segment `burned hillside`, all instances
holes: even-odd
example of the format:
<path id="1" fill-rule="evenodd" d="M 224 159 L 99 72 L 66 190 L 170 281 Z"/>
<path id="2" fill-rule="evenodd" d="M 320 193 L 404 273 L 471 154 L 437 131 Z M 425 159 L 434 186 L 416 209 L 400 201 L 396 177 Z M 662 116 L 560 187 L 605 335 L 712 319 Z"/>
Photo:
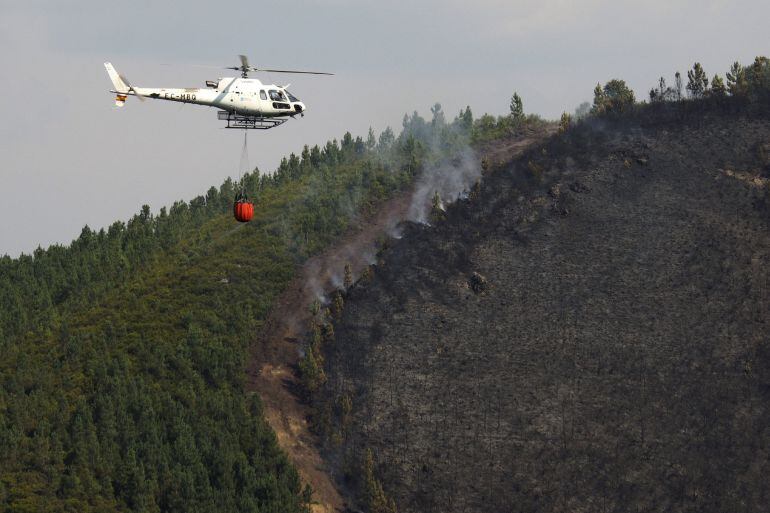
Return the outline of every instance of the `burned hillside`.
<path id="1" fill-rule="evenodd" d="M 505 164 L 489 167 L 479 189 L 452 205 L 434 226 L 406 224 L 401 238 L 382 251 L 372 277 L 351 287 L 331 342 L 325 345 L 326 395 L 318 404 L 320 418 L 330 418 L 325 455 L 341 488 L 357 497 L 361 462 L 370 448 L 378 477 L 400 512 L 621 511 L 761 511 L 769 501 L 770 363 L 768 295 L 770 255 L 770 210 L 768 195 L 770 124 L 767 118 L 713 113 L 665 120 L 583 124 Z"/>

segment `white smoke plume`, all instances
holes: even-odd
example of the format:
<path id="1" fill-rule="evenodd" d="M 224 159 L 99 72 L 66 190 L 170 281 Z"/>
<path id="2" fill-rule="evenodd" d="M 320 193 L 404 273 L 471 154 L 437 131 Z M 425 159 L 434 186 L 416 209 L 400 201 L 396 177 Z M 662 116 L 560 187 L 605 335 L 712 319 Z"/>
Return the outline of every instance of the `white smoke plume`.
<path id="1" fill-rule="evenodd" d="M 426 169 L 416 182 L 408 214 L 408 220 L 424 224 L 428 223 L 434 195 L 438 193 L 441 200 L 441 207 L 444 208 L 458 199 L 466 197 L 473 184 L 481 178 L 481 169 L 475 152 L 468 147 L 456 158 L 449 162 Z"/>
<path id="2" fill-rule="evenodd" d="M 434 195 L 438 192 L 441 198 L 443 208 L 460 198 L 467 197 L 468 192 L 481 177 L 481 168 L 476 153 L 468 146 L 457 157 L 425 169 L 417 179 L 410 193 L 392 199 L 382 205 L 376 217 L 363 221 L 337 244 L 320 255 L 312 258 L 305 264 L 303 271 L 303 287 L 306 292 L 307 305 L 317 300 L 322 305 L 328 304 L 331 293 L 344 287 L 345 266 L 349 264 L 354 282 L 365 269 L 376 262 L 377 247 L 380 240 L 389 237 L 399 239 L 402 235 L 401 222 L 410 221 L 427 224 Z"/>

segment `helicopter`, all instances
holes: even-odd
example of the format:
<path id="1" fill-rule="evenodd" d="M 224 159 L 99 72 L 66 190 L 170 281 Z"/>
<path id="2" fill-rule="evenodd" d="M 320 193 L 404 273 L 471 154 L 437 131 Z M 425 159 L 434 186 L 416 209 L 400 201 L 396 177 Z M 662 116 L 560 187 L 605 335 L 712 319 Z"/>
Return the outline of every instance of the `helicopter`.
<path id="1" fill-rule="evenodd" d="M 297 115 L 303 117 L 307 108 L 305 104 L 287 90 L 290 84 L 283 86 L 272 84 L 264 84 L 259 80 L 248 76 L 248 72 L 292 73 L 296 74 L 333 75 L 333 73 L 309 71 L 266 69 L 252 67 L 245 55 L 239 55 L 241 65 L 222 68 L 241 71 L 241 77 L 227 77 L 205 81 L 206 88 L 155 88 L 135 87 L 122 75 L 118 73 L 110 62 L 103 63 L 115 88 L 109 91 L 116 94 L 115 105 L 122 108 L 129 96 L 134 96 L 143 102 L 147 98 L 208 106 L 218 108 L 218 120 L 226 121 L 226 128 L 251 129 L 268 129 L 276 127 Z"/>

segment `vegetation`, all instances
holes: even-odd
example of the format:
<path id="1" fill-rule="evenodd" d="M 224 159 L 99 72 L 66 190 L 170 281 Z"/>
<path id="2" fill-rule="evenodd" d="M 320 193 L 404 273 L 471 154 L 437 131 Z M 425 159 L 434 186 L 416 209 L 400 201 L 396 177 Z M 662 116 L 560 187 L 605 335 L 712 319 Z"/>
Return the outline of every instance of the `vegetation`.
<path id="1" fill-rule="evenodd" d="M 430 220 L 432 223 L 436 223 L 440 222 L 445 219 L 445 214 L 441 197 L 438 191 L 435 191 L 431 203 Z"/>
<path id="2" fill-rule="evenodd" d="M 599 83 L 594 90 L 594 100 L 591 112 L 595 117 L 616 118 L 623 116 L 653 116 L 665 111 L 675 116 L 681 116 L 687 113 L 697 113 L 712 107 L 721 110 L 747 109 L 753 111 L 762 108 L 763 103 L 770 99 L 770 59 L 759 55 L 750 66 L 743 66 L 738 62 L 734 62 L 723 78 L 716 73 L 710 81 L 706 72 L 700 63 L 696 62 L 687 74 L 688 82 L 686 86 L 687 98 L 683 96 L 684 86 L 681 73 L 676 72 L 674 76 L 674 87 L 668 86 L 665 77 L 660 77 L 656 86 L 649 90 L 649 104 L 636 102 L 633 93 L 622 80 L 612 80 L 603 86 Z M 583 105 L 576 111 L 575 120 L 580 123 L 588 118 L 582 113 Z"/>
<path id="3" fill-rule="evenodd" d="M 692 70 L 688 71 L 688 80 L 687 89 L 693 98 L 700 98 L 704 96 L 708 90 L 709 82 L 707 77 L 700 63 L 696 62 L 694 65 Z"/>
<path id="4" fill-rule="evenodd" d="M 375 477 L 374 470 L 374 459 L 371 449 L 366 449 L 363 469 L 364 491 L 363 502 L 369 513 L 396 513 L 396 505 L 392 498 L 387 497 L 379 480 Z"/>
<path id="5" fill-rule="evenodd" d="M 617 79 L 613 79 L 606 83 L 603 87 L 598 83 L 594 91 L 593 114 L 620 114 L 627 111 L 635 102 L 634 92 L 626 85 L 625 81 Z"/>
<path id="6" fill-rule="evenodd" d="M 512 97 L 510 105 L 510 109 L 511 117 L 517 120 L 521 120 L 525 118 L 523 106 L 523 102 L 520 96 L 515 92 Z"/>

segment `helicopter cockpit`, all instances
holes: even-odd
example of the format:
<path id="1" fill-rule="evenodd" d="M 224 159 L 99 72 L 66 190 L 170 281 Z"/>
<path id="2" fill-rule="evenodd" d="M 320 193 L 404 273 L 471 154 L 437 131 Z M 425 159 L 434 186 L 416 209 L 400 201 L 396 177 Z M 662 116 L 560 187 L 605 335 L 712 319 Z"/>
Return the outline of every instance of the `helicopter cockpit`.
<path id="1" fill-rule="evenodd" d="M 282 91 L 276 90 L 269 90 L 270 99 L 273 101 L 282 102 L 286 102 L 287 100 Z"/>

